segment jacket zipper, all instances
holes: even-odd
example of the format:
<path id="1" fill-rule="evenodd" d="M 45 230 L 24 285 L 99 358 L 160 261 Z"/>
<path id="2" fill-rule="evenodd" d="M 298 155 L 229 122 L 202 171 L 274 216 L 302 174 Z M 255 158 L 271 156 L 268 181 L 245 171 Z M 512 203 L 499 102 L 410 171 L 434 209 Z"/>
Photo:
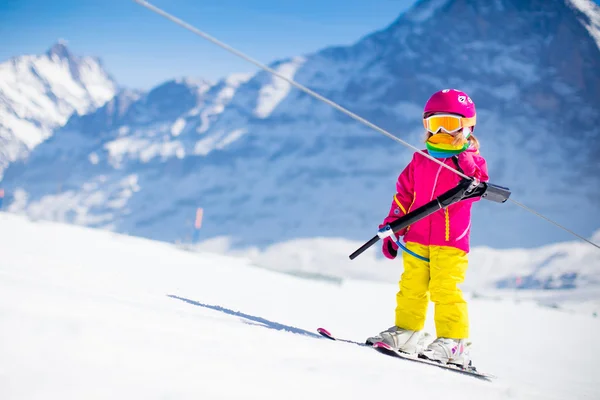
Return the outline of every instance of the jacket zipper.
<path id="1" fill-rule="evenodd" d="M 445 241 L 447 241 L 447 243 L 450 239 L 450 226 L 449 209 L 447 208 L 445 208 Z"/>
<path id="2" fill-rule="evenodd" d="M 449 212 L 447 207 L 445 210 L 445 241 L 449 242 L 450 238 L 450 229 Z M 430 199 L 430 201 L 433 200 L 433 199 L 439 178 L 440 173 L 443 166 L 440 165 L 440 166 L 437 172 L 432 191 Z"/>

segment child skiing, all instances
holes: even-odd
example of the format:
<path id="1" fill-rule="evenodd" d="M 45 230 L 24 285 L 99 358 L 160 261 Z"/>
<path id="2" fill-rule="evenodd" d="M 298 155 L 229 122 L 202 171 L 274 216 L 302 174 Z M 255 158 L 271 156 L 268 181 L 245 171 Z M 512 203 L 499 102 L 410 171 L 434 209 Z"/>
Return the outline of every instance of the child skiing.
<path id="1" fill-rule="evenodd" d="M 469 242 L 472 203 L 481 198 L 477 197 L 453 204 L 418 221 L 397 233 L 404 238 L 407 250 L 402 254 L 404 270 L 400 280 L 394 326 L 376 336 L 367 339 L 367 343 L 383 342 L 400 351 L 444 363 L 467 366 L 470 362 L 466 340 L 469 336 L 469 326 L 467 304 L 458 285 L 464 281 L 468 263 Z M 424 107 L 423 122 L 427 132 L 426 153 L 468 176 L 484 182 L 488 180 L 487 167 L 484 159 L 479 153 L 479 144 L 473 133 L 476 122 L 476 112 L 474 103 L 468 95 L 455 89 L 446 89 L 433 94 Z M 396 190 L 388 216 L 384 220 L 380 228 L 428 202 L 457 185 L 461 177 L 419 153 L 415 153 L 412 160 L 400 174 L 396 184 Z M 435 315 L 436 339 L 428 345 L 427 335 L 423 331 L 429 299 L 435 304 Z M 399 246 L 388 236 L 383 240 L 382 251 L 387 258 L 396 259 Z"/>

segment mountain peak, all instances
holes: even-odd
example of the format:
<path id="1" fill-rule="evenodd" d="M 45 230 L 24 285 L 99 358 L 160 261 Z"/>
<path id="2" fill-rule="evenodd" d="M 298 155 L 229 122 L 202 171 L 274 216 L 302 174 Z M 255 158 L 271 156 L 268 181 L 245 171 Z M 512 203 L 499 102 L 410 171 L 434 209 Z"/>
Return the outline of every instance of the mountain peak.
<path id="1" fill-rule="evenodd" d="M 54 130 L 66 123 L 73 113 L 84 114 L 98 108 L 114 96 L 117 85 L 96 59 L 89 57 L 79 57 L 71 53 L 65 40 L 59 40 L 42 54 L 15 56 L 5 63 L 0 64 L 0 155 L 0 180 L 4 169 L 11 162 L 27 157 L 31 150 L 51 136 Z"/>
<path id="2" fill-rule="evenodd" d="M 72 54 L 67 47 L 67 43 L 64 39 L 60 39 L 45 53 L 51 58 L 54 56 L 64 59 L 72 59 L 73 55 Z"/>

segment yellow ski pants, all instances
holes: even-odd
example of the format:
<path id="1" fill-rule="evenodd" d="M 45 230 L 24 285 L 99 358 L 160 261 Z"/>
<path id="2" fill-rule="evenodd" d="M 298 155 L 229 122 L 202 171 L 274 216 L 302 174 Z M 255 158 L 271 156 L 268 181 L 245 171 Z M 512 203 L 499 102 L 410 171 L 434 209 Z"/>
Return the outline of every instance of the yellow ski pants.
<path id="1" fill-rule="evenodd" d="M 424 328 L 429 301 L 429 296 L 435 305 L 435 313 L 434 317 L 437 337 L 442 337 L 458 339 L 468 338 L 469 328 L 467 304 L 463 297 L 462 292 L 457 285 L 464 281 L 468 263 L 467 253 L 457 248 L 440 246 L 426 246 L 410 242 L 405 246 L 416 254 L 429 258 L 429 262 L 421 260 L 403 251 L 404 270 L 399 283 L 400 290 L 397 294 L 397 303 L 395 320 L 398 327 L 413 330 L 420 330 Z"/>

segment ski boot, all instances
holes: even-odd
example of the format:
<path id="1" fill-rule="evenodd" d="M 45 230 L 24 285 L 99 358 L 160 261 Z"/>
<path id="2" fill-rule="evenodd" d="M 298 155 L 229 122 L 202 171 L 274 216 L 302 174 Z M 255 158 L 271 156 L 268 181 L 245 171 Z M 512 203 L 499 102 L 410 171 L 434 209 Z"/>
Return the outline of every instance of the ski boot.
<path id="1" fill-rule="evenodd" d="M 469 352 L 471 343 L 464 339 L 436 338 L 425 350 L 419 354 L 419 357 L 438 362 L 442 364 L 451 364 L 466 369 L 471 368 L 471 362 Z"/>
<path id="2" fill-rule="evenodd" d="M 419 354 L 426 348 L 426 341 L 429 336 L 428 334 L 422 331 L 416 331 L 404 329 L 394 326 L 376 335 L 367 339 L 366 343 L 371 345 L 377 342 L 382 342 L 387 344 L 397 350 L 409 354 Z"/>

